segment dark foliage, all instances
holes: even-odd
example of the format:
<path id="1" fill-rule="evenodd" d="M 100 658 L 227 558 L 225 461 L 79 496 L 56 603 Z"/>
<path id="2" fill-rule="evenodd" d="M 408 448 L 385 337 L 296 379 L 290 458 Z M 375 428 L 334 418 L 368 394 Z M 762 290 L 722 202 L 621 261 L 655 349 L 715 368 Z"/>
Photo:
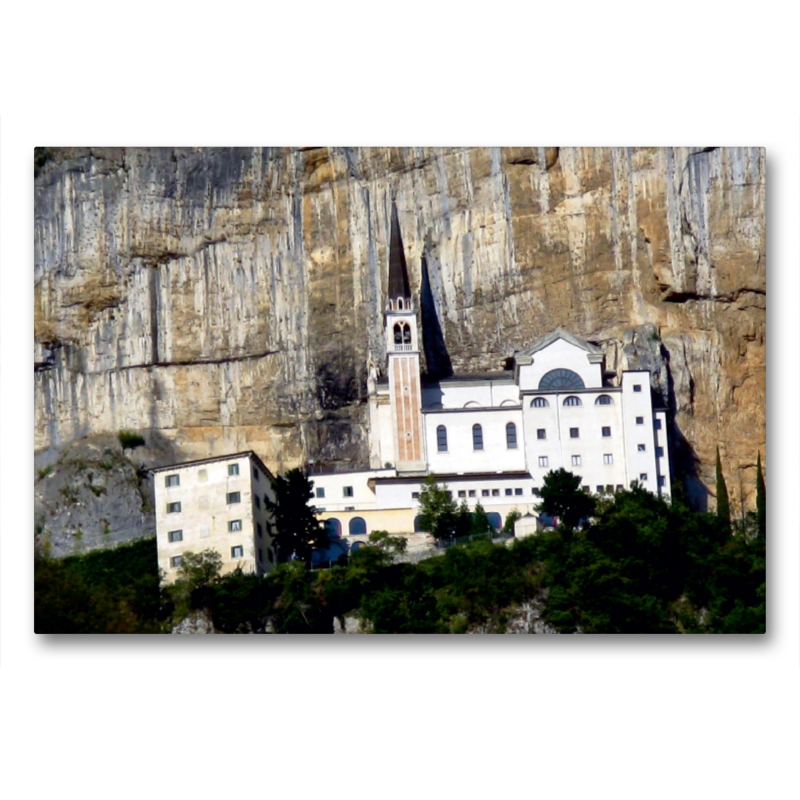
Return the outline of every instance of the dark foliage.
<path id="1" fill-rule="evenodd" d="M 581 489 L 581 477 L 573 474 L 565 469 L 561 468 L 545 475 L 541 492 L 542 504 L 541 508 L 547 514 L 558 518 L 562 524 L 568 528 L 572 528 L 579 524 L 582 520 L 587 519 L 593 514 L 595 507 L 595 499 Z"/>
<path id="2" fill-rule="evenodd" d="M 761 460 L 759 451 L 757 459 L 756 498 L 756 507 L 758 530 L 759 535 L 762 539 L 766 537 L 766 491 L 762 468 Z"/>
<path id="3" fill-rule="evenodd" d="M 155 538 L 147 538 L 111 549 L 55 560 L 37 553 L 34 566 L 35 592 L 35 633 L 154 633 L 164 631 L 164 617 L 161 607 Z"/>
<path id="4" fill-rule="evenodd" d="M 716 455 L 716 495 L 717 503 L 716 512 L 717 516 L 722 523 L 730 526 L 730 508 L 729 497 L 727 488 L 722 470 L 719 448 L 717 446 Z"/>
<path id="5" fill-rule="evenodd" d="M 277 533 L 275 540 L 278 550 L 279 561 L 288 561 L 293 555 L 299 560 L 305 563 L 310 562 L 312 550 L 328 548 L 328 538 L 324 526 L 317 517 L 316 509 L 308 503 L 313 497 L 313 483 L 301 469 L 292 469 L 284 476 L 279 476 L 273 480 L 272 485 L 276 498 L 275 502 L 268 501 L 267 506 L 274 516 Z"/>

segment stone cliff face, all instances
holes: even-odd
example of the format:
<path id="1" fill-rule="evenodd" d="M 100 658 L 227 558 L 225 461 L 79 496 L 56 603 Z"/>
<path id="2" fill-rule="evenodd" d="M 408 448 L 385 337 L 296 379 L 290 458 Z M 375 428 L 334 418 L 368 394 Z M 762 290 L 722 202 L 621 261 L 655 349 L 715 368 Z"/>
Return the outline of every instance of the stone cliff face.
<path id="1" fill-rule="evenodd" d="M 713 487 L 714 452 L 719 444 L 734 509 L 740 497 L 753 505 L 756 453 L 765 454 L 765 152 L 759 149 L 401 148 L 259 149 L 70 149 L 40 153 L 35 188 L 35 448 L 57 450 L 82 437 L 129 427 L 158 437 L 163 458 L 193 458 L 252 448 L 277 472 L 312 459 L 354 466 L 367 464 L 365 395 L 368 362 L 384 363 L 383 296 L 387 278 L 390 205 L 395 194 L 413 291 L 420 293 L 424 253 L 427 291 L 447 360 L 456 372 L 496 369 L 513 353 L 559 325 L 604 346 L 613 370 L 644 365 L 658 370 L 654 387 L 674 413 L 679 467 L 698 506 L 705 502 L 705 486 Z"/>

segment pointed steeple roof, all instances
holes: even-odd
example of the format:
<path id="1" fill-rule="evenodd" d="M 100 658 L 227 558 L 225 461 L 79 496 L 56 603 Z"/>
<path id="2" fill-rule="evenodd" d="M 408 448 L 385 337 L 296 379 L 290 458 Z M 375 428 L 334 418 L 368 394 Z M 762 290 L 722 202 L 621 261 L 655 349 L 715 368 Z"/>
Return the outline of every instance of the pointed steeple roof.
<path id="1" fill-rule="evenodd" d="M 396 204 L 392 201 L 389 270 L 388 279 L 388 295 L 391 300 L 399 297 L 410 299 L 411 295 L 403 246 L 401 236 Z"/>

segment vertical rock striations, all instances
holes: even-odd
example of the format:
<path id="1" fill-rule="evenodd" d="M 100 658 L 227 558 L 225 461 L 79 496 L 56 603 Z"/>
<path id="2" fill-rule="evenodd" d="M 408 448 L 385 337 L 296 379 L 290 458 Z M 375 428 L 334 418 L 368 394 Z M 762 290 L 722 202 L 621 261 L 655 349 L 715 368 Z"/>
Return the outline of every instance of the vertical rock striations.
<path id="1" fill-rule="evenodd" d="M 714 451 L 718 443 L 734 509 L 741 496 L 754 505 L 756 452 L 765 450 L 765 155 L 762 149 L 686 148 L 521 148 L 91 149 L 49 150 L 35 179 L 35 315 L 36 449 L 59 448 L 80 437 L 127 428 L 156 430 L 187 458 L 251 448 L 278 471 L 311 459 L 357 466 L 367 461 L 365 395 L 367 361 L 383 364 L 382 295 L 386 285 L 391 197 L 396 199 L 413 292 L 420 293 L 422 252 L 426 253 L 426 307 L 438 316 L 436 338 L 455 372 L 496 368 L 516 350 L 560 325 L 606 347 L 612 369 L 651 365 L 660 375 L 656 388 L 673 411 L 690 488 L 698 504 L 714 479 Z"/>

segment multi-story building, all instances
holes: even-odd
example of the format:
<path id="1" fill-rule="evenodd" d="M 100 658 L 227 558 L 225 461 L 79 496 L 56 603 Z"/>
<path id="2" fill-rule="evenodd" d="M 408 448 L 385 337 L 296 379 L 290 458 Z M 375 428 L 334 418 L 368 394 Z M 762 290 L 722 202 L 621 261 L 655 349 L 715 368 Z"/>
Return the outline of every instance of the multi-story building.
<path id="1" fill-rule="evenodd" d="M 155 492 L 158 560 L 167 584 L 176 579 L 183 554 L 190 551 L 196 553 L 209 549 L 216 550 L 222 557 L 222 573 L 226 574 L 239 567 L 245 572 L 263 575 L 271 571 L 277 562 L 273 544 L 273 517 L 267 506 L 268 500 L 274 501 L 270 472 L 254 452 L 248 451 L 224 456 L 182 463 L 153 469 Z"/>
<path id="2" fill-rule="evenodd" d="M 561 467 L 581 476 L 583 487 L 597 493 L 629 487 L 633 480 L 656 494 L 670 494 L 670 470 L 665 409 L 653 407 L 649 370 L 625 371 L 618 382 L 616 375 L 605 371 L 603 350 L 559 328 L 513 357 L 513 369 L 490 374 L 456 376 L 429 382 L 422 382 L 416 308 L 410 290 L 397 215 L 393 208 L 388 289 L 385 318 L 387 356 L 384 377 L 371 367 L 368 385 L 370 420 L 370 471 L 313 475 L 317 504 L 332 536 L 339 534 L 357 541 L 378 528 L 397 534 L 418 530 L 418 495 L 429 475 L 446 484 L 457 502 L 465 499 L 471 508 L 480 501 L 497 527 L 511 510 L 535 514 L 545 474 Z"/>

